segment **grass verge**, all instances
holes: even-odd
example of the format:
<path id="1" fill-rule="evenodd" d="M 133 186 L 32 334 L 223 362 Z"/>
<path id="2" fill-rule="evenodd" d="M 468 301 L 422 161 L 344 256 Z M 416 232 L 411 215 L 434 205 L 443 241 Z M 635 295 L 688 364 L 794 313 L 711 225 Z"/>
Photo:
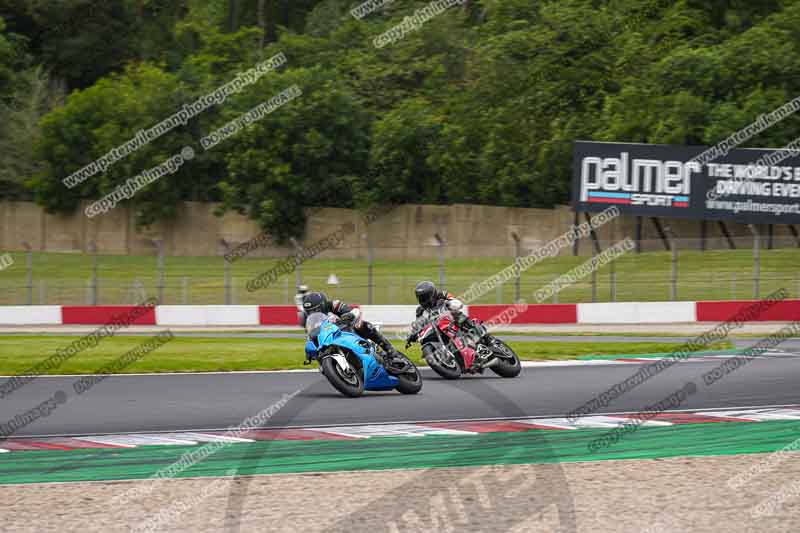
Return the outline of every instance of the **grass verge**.
<path id="1" fill-rule="evenodd" d="M 177 337 L 124 369 L 122 373 L 140 373 L 269 370 L 310 368 L 304 366 L 304 341 L 300 339 L 256 339 Z M 658 353 L 668 353 L 679 347 L 676 343 L 642 342 L 602 342 L 510 342 L 511 346 L 523 360 L 562 360 L 575 359 L 583 356 Z M 0 336 L 0 375 L 20 374 L 35 364 L 75 341 L 77 337 L 59 336 Z M 79 353 L 47 373 L 52 374 L 75 374 L 94 373 L 104 366 L 146 341 L 149 337 L 120 337 L 106 338 L 97 346 Z M 417 363 L 421 364 L 421 352 L 417 344 L 405 352 Z M 707 349 L 720 349 L 733 348 L 729 342 L 711 344 Z M 396 343 L 397 348 L 403 350 L 402 344 Z"/>

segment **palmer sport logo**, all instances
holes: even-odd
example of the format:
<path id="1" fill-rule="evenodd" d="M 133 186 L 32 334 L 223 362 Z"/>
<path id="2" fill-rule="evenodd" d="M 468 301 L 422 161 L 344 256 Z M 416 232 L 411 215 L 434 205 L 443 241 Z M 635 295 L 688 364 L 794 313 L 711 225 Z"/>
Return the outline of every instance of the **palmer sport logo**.
<path id="1" fill-rule="evenodd" d="M 622 152 L 619 158 L 584 157 L 581 162 L 580 202 L 689 208 L 692 174 L 701 172 L 701 166 L 698 162 L 664 161 L 653 159 L 630 159 L 629 152 Z"/>

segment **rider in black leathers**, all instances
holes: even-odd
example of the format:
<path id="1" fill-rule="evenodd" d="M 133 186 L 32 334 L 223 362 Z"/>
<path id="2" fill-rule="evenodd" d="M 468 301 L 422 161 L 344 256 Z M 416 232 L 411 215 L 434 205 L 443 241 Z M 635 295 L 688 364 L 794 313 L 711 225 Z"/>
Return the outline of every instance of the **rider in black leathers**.
<path id="1" fill-rule="evenodd" d="M 416 310 L 416 316 L 420 317 L 424 311 L 437 308 L 445 303 L 449 300 L 453 300 L 454 296 L 450 293 L 436 288 L 432 281 L 423 281 L 418 283 L 415 289 L 415 295 L 419 304 Z"/>
<path id="2" fill-rule="evenodd" d="M 412 343 L 417 341 L 419 333 L 424 327 L 427 321 L 420 318 L 425 312 L 442 307 L 449 303 L 457 301 L 451 293 L 436 288 L 433 282 L 429 281 L 422 281 L 417 284 L 415 288 L 415 295 L 419 304 L 416 310 L 416 319 L 411 327 L 410 334 L 406 341 L 407 349 Z M 461 306 L 457 306 L 458 311 L 452 311 L 457 319 L 467 320 L 466 315 L 460 312 Z"/>
<path id="3" fill-rule="evenodd" d="M 407 366 L 402 356 L 389 341 L 373 324 L 361 318 L 359 310 L 339 300 L 329 300 L 325 294 L 320 292 L 312 292 L 304 295 L 302 300 L 303 314 L 301 321 L 304 327 L 306 318 L 313 313 L 320 312 L 325 314 L 332 313 L 343 320 L 352 322 L 354 332 L 360 336 L 376 343 L 386 353 L 387 365 L 391 371 L 393 367 L 398 368 Z"/>

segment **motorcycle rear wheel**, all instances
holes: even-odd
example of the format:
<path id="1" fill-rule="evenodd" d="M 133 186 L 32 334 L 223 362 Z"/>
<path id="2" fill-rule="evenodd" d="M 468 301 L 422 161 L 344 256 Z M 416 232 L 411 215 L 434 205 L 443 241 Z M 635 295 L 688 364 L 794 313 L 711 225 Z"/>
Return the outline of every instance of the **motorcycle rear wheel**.
<path id="1" fill-rule="evenodd" d="M 423 357 L 428 363 L 431 368 L 440 376 L 445 379 L 452 380 L 460 378 L 462 374 L 462 368 L 453 355 L 447 355 L 447 359 L 443 361 L 441 357 L 437 355 L 434 347 L 430 343 L 422 346 Z"/>
<path id="2" fill-rule="evenodd" d="M 358 397 L 362 395 L 364 391 L 364 381 L 358 370 L 351 368 L 349 372 L 341 367 L 333 357 L 325 357 L 321 363 L 323 373 L 334 388 L 344 395 L 350 397 Z"/>

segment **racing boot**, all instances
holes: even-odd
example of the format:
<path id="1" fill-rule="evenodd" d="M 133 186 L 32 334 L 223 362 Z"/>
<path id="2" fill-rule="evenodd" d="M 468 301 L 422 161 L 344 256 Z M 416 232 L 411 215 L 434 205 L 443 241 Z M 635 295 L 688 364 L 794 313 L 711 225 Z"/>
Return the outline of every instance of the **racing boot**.
<path id="1" fill-rule="evenodd" d="M 381 334 L 375 329 L 373 338 L 378 346 L 384 351 L 384 365 L 387 371 L 392 374 L 400 374 L 406 372 L 410 367 L 406 357 L 401 353 Z"/>
<path id="2" fill-rule="evenodd" d="M 372 324 L 366 321 L 362 321 L 361 325 L 355 331 L 363 337 L 375 342 L 383 351 L 384 366 L 389 373 L 394 374 L 400 374 L 408 371 L 411 367 L 405 356 L 396 350 L 386 337 Z"/>

